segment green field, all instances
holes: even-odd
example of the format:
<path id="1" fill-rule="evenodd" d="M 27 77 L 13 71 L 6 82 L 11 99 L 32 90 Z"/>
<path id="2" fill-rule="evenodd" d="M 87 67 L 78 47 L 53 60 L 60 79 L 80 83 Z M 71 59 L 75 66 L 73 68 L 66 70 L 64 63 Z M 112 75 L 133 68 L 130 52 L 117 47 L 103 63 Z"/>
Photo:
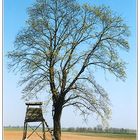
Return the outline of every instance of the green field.
<path id="1" fill-rule="evenodd" d="M 75 135 L 79 134 L 78 135 L 90 136 L 103 137 L 107 137 L 116 138 L 123 137 L 128 138 L 126 137 L 132 138 L 136 138 L 136 134 L 130 133 L 132 134 L 120 134 L 106 133 L 87 133 L 81 132 L 83 133 L 77 132 L 66 132 L 68 133 L 77 134 Z"/>

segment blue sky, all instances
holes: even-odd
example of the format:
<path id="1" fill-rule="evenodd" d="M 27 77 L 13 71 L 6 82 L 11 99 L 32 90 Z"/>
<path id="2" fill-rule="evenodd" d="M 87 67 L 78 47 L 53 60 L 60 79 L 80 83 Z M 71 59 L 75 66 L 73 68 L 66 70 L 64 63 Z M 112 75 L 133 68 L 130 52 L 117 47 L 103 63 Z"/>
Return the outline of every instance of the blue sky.
<path id="1" fill-rule="evenodd" d="M 127 78 L 125 82 L 118 80 L 116 81 L 115 77 L 108 74 L 104 75 L 103 71 L 98 72 L 97 77 L 97 81 L 108 91 L 112 104 L 112 118 L 109 122 L 111 127 L 128 128 L 132 128 L 136 129 L 137 125 L 137 79 L 137 65 L 136 48 L 137 50 L 136 41 L 136 4 L 135 0 L 79 0 L 79 3 L 86 3 L 99 5 L 104 4 L 110 6 L 112 10 L 116 12 L 123 17 L 128 26 L 130 27 L 131 35 L 129 39 L 130 47 L 131 47 L 129 53 L 124 53 L 123 57 L 128 63 L 126 73 L 127 71 Z M 9 73 L 7 69 L 7 59 L 8 58 L 4 57 L 3 85 L 3 105 L 4 125 L 23 125 L 25 114 L 25 104 L 23 100 L 21 100 L 21 87 L 18 87 L 17 82 L 18 84 L 19 76 L 11 72 Z M 13 49 L 13 43 L 18 32 L 24 26 L 28 16 L 26 10 L 35 0 L 4 0 L 4 41 L 3 51 L 4 55 L 10 50 Z M 82 126 L 93 127 L 100 123 L 94 118 L 90 117 L 87 124 L 83 123 L 81 116 L 70 108 L 64 110 L 62 117 L 62 127 L 69 127 L 73 126 L 78 127 Z M 45 115 L 48 121 L 48 124 L 52 125 L 52 117 L 49 111 Z"/>

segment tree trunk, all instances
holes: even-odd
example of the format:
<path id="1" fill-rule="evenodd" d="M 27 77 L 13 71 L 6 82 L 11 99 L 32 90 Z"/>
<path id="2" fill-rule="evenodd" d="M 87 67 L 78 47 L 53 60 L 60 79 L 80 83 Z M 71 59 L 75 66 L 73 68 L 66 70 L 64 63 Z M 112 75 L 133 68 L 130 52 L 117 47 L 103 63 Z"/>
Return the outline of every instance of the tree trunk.
<path id="1" fill-rule="evenodd" d="M 61 140 L 61 122 L 60 121 L 61 119 L 62 107 L 58 106 L 60 107 L 55 107 L 54 111 L 53 122 L 54 128 L 53 128 L 55 140 Z"/>

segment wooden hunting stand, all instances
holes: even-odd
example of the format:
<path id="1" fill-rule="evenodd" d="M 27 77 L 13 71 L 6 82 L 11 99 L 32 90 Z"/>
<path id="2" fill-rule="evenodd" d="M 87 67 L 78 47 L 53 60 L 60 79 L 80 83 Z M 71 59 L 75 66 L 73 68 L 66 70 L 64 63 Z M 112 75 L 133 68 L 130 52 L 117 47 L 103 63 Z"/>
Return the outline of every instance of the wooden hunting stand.
<path id="1" fill-rule="evenodd" d="M 33 133 L 35 133 L 43 140 L 47 140 L 45 134 L 45 132 L 49 132 L 51 134 L 52 138 L 52 140 L 54 140 L 52 132 L 48 126 L 47 123 L 43 117 L 42 108 L 42 102 L 33 102 L 31 103 L 26 103 L 27 107 L 25 119 L 24 124 L 23 136 L 22 140 L 28 139 Z M 32 122 L 40 122 L 40 124 L 35 128 L 33 128 L 28 124 Z M 43 137 L 41 136 L 36 132 L 37 130 L 42 124 L 42 131 Z M 28 126 L 33 130 L 31 134 L 27 136 Z M 48 130 L 45 130 L 45 126 L 46 128 Z"/>

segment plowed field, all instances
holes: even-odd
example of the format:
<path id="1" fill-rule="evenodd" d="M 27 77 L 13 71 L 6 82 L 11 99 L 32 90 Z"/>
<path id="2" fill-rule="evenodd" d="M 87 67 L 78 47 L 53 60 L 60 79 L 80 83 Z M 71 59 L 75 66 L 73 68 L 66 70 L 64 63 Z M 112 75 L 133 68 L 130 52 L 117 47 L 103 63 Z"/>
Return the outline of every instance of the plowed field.
<path id="1" fill-rule="evenodd" d="M 135 137 L 123 136 L 117 136 L 119 137 L 115 136 L 116 137 L 110 136 L 111 137 L 107 136 L 98 136 L 100 135 L 96 136 L 96 135 L 91 136 L 87 136 L 74 133 L 68 133 L 64 132 L 63 134 L 62 132 L 62 140 L 136 140 L 136 138 Z M 6 140 L 22 140 L 23 132 L 21 131 L 10 131 L 6 130 L 5 132 L 4 130 L 3 139 Z M 35 134 L 34 134 L 27 140 L 42 140 Z M 51 140 L 49 134 L 46 134 L 46 136 L 47 140 Z M 30 135 L 30 133 L 27 134 Z M 40 134 L 41 136 L 41 133 Z"/>

